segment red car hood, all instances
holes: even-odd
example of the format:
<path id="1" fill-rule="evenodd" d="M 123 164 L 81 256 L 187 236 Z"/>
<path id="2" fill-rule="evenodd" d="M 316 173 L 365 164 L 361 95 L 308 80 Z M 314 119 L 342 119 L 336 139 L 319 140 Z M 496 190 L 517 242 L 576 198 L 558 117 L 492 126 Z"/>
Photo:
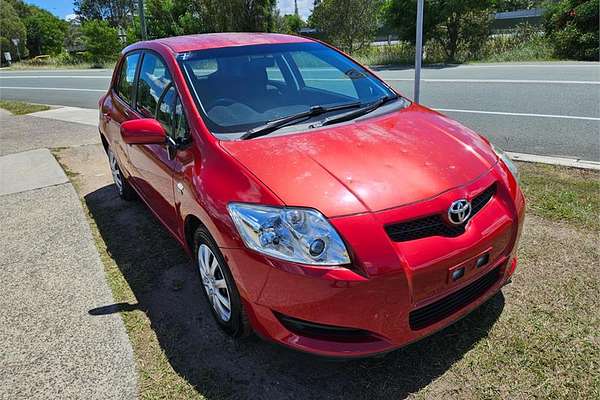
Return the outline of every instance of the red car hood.
<path id="1" fill-rule="evenodd" d="M 387 209 L 426 199 L 448 190 L 465 184 L 484 174 L 495 164 L 497 159 L 489 145 L 474 132 L 438 113 L 414 104 L 406 109 L 352 123 L 323 128 L 304 133 L 266 137 L 244 141 L 222 141 L 222 147 L 245 166 L 287 205 L 315 208 L 330 217 Z"/>

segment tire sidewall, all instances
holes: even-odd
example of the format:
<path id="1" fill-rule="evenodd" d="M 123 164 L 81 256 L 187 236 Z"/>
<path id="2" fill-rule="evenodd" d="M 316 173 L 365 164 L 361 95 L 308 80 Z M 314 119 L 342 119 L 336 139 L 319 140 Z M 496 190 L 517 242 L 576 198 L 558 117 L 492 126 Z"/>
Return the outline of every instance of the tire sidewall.
<path id="1" fill-rule="evenodd" d="M 109 151 L 115 159 L 116 163 L 116 168 L 118 169 L 121 180 L 121 189 L 115 184 L 116 190 L 120 198 L 126 201 L 131 201 L 136 198 L 136 194 L 123 173 L 122 168 L 120 167 L 118 159 L 115 154 L 113 150 L 109 146 L 107 153 L 109 160 L 110 165 L 110 156 Z"/>
<path id="2" fill-rule="evenodd" d="M 231 307 L 231 315 L 228 321 L 224 321 L 215 310 L 202 283 L 200 281 L 201 290 L 211 312 L 219 327 L 228 334 L 234 337 L 244 336 L 246 329 L 244 325 L 244 312 L 239 293 L 236 286 L 235 281 L 222 253 L 208 232 L 201 227 L 196 232 L 194 236 L 194 264 L 198 275 L 201 281 L 198 256 L 199 248 L 202 244 L 208 246 L 218 261 L 228 287 Z"/>

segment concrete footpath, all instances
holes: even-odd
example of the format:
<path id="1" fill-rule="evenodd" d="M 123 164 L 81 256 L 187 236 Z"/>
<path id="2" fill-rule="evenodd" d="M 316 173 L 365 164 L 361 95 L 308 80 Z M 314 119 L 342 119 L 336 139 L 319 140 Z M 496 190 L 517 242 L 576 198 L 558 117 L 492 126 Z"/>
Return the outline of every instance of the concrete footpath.
<path id="1" fill-rule="evenodd" d="M 119 314 L 89 315 L 90 310 L 115 303 L 105 277 L 105 273 L 78 195 L 49 150 L 42 148 L 31 150 L 38 143 L 51 148 L 54 142 L 74 146 L 95 141 L 85 125 L 45 120 L 33 117 L 14 117 L 1 113 L 0 118 L 0 151 L 0 174 L 0 308 L 0 399 L 132 399 L 137 397 L 137 377 L 132 347 Z M 47 129 L 40 132 L 40 120 Z"/>

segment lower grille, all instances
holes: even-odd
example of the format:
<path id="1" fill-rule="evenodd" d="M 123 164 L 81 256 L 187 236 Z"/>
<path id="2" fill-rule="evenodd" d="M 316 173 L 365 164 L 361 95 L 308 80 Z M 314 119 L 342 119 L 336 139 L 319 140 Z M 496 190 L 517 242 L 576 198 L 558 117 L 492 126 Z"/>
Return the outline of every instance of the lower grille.
<path id="1" fill-rule="evenodd" d="M 411 312 L 409 316 L 409 322 L 412 330 L 419 330 L 438 322 L 448 317 L 472 302 L 478 298 L 497 282 L 500 276 L 500 268 L 497 267 L 472 283 L 465 287 L 431 304 Z"/>
<path id="2" fill-rule="evenodd" d="M 343 327 L 319 324 L 312 322 L 305 321 L 293 318 L 278 313 L 274 313 L 282 324 L 289 330 L 299 335 L 325 340 L 332 340 L 342 342 L 369 342 L 377 340 L 370 332 L 363 330 L 352 328 Z"/>
<path id="3" fill-rule="evenodd" d="M 386 232 L 391 239 L 396 242 L 408 241 L 433 236 L 455 237 L 464 233 L 466 224 L 468 220 L 461 225 L 450 225 L 444 221 L 441 214 L 436 214 L 410 221 L 392 224 L 385 227 Z M 494 184 L 472 199 L 471 204 L 471 214 L 469 219 L 479 212 L 492 198 L 496 191 L 496 185 Z"/>

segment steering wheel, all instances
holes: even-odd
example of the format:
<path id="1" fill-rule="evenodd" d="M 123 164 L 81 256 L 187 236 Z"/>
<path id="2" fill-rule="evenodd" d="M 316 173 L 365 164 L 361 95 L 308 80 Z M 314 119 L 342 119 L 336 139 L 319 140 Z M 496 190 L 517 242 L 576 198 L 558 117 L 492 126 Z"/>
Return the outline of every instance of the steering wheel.
<path id="1" fill-rule="evenodd" d="M 215 100 L 208 105 L 207 109 L 211 109 L 217 106 L 227 106 L 239 102 L 231 98 L 223 97 Z"/>

